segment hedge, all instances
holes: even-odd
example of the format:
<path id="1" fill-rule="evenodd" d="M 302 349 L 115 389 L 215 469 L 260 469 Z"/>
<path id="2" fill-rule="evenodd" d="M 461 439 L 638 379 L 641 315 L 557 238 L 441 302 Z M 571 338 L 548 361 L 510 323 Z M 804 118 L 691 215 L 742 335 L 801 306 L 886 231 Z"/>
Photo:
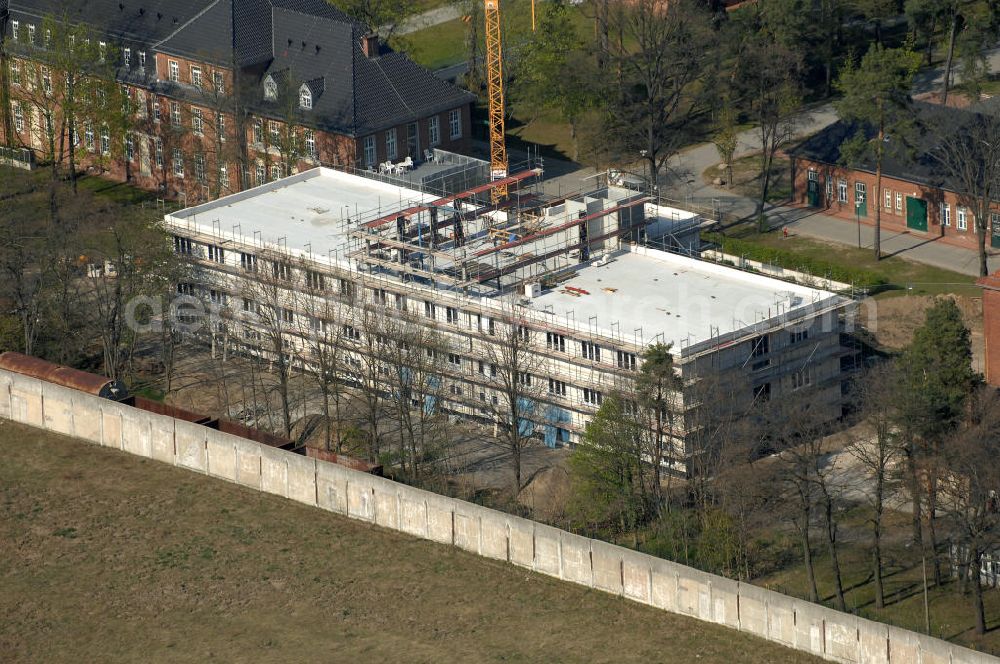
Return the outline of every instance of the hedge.
<path id="1" fill-rule="evenodd" d="M 799 271 L 840 282 L 853 284 L 859 288 L 871 289 L 889 283 L 885 276 L 874 271 L 850 267 L 801 255 L 791 251 L 766 247 L 744 240 L 722 236 L 718 233 L 704 233 L 703 240 L 719 245 L 723 253 L 743 257 L 747 259 L 777 266 L 786 269 Z"/>

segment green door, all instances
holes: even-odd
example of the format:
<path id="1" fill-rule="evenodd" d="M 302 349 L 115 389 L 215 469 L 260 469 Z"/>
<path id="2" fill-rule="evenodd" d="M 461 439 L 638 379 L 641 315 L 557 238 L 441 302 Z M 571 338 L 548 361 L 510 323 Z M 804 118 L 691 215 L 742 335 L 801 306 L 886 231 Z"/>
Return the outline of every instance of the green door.
<path id="1" fill-rule="evenodd" d="M 921 199 L 912 197 L 906 197 L 906 219 L 907 227 L 914 230 L 923 231 L 927 231 L 927 202 Z"/>
<path id="2" fill-rule="evenodd" d="M 1000 213 L 991 213 L 991 247 L 1000 247 Z"/>
<path id="3" fill-rule="evenodd" d="M 820 193 L 819 182 L 816 180 L 809 180 L 807 184 L 807 194 L 809 207 L 820 208 Z"/>
<path id="4" fill-rule="evenodd" d="M 861 182 L 855 182 L 855 214 L 860 217 L 867 217 L 867 193 L 865 183 Z"/>

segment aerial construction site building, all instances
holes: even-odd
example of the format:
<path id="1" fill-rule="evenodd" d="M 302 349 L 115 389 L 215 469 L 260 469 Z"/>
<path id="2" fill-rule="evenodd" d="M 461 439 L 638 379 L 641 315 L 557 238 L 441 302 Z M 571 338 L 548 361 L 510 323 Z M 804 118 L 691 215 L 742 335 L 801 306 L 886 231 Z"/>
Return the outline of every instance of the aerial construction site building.
<path id="1" fill-rule="evenodd" d="M 588 422 L 608 394 L 627 388 L 641 367 L 643 351 L 655 343 L 669 344 L 683 387 L 673 395 L 678 410 L 700 407 L 692 387 L 708 379 L 727 385 L 727 398 L 748 411 L 756 403 L 808 389 L 814 418 L 826 421 L 841 416 L 844 348 L 840 339 L 850 298 L 699 259 L 698 252 L 699 215 L 663 204 L 646 193 L 599 184 L 590 192 L 552 198 L 539 193 L 540 170 L 527 169 L 496 182 L 445 195 L 428 193 L 330 169 L 318 168 L 165 216 L 165 227 L 192 269 L 178 292 L 204 299 L 222 313 L 212 332 L 236 347 L 267 353 L 260 326 L 277 325 L 282 347 L 305 370 L 316 370 L 317 337 L 344 352 L 346 373 L 363 362 L 392 364 L 392 352 L 378 352 L 385 330 L 403 321 L 435 335 L 435 379 L 405 395 L 416 405 L 429 405 L 432 388 L 434 405 L 456 416 L 498 422 L 498 402 L 516 392 L 524 430 L 551 446 L 578 443 Z M 681 426 L 670 462 L 683 471 L 687 453 Z M 387 394 L 401 398 L 389 379 L 399 367 L 379 366 Z M 507 186 L 509 197 L 493 204 L 490 193 L 495 186 Z M 505 377 L 502 363 L 518 352 L 515 375 Z M 366 382 L 358 373 L 347 382 Z"/>

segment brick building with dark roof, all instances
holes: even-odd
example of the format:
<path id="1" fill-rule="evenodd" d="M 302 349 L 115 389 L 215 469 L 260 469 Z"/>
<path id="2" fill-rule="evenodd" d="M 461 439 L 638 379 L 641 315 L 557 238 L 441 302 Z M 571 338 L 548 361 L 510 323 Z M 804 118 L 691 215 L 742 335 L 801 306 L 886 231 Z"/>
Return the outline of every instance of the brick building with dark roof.
<path id="1" fill-rule="evenodd" d="M 84 25 L 119 58 L 116 76 L 127 88 L 136 125 L 123 142 L 122 155 L 100 156 L 106 141 L 99 128 L 80 128 L 77 152 L 84 166 L 97 167 L 142 186 L 193 200 L 229 193 L 320 164 L 366 168 L 408 157 L 419 163 L 427 149 L 438 147 L 457 152 L 468 152 L 473 95 L 444 81 L 368 34 L 363 26 L 323 0 L 0 0 L 0 21 L 9 68 L 17 69 L 10 88 L 12 107 L 11 136 L 0 136 L 3 144 L 31 147 L 44 159 L 50 150 L 41 136 L 42 116 L 19 93 L 20 73 L 46 61 L 42 22 L 55 19 Z"/>
<path id="2" fill-rule="evenodd" d="M 884 231 L 907 232 L 934 238 L 940 237 L 952 244 L 976 250 L 976 226 L 973 211 L 965 206 L 957 192 L 959 188 L 950 182 L 930 152 L 936 145 L 935 140 L 926 128 L 936 123 L 959 130 L 963 116 L 969 117 L 974 112 L 996 113 L 996 99 L 972 110 L 964 110 L 917 102 L 915 106 L 917 135 L 905 146 L 892 146 L 883 156 L 881 192 L 876 191 L 875 162 L 869 158 L 851 166 L 846 166 L 841 151 L 842 145 L 858 131 L 859 125 L 840 120 L 788 150 L 792 163 L 793 200 L 796 204 L 821 210 L 827 214 L 857 223 L 874 223 L 875 205 L 881 206 L 881 226 Z M 1000 247 L 1000 202 L 996 202 L 987 227 L 991 232 L 986 246 Z M 860 127 L 868 139 L 876 135 L 872 127 Z M 947 123 L 938 122 L 940 114 L 946 114 Z"/>

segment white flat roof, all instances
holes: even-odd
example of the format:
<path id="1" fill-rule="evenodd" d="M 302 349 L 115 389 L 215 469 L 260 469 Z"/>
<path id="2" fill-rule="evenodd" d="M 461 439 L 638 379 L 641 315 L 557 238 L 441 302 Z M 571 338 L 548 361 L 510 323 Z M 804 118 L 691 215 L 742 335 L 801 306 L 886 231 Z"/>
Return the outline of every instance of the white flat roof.
<path id="1" fill-rule="evenodd" d="M 554 323 L 569 319 L 603 333 L 611 332 L 623 340 L 651 343 L 661 334 L 660 340 L 683 349 L 782 315 L 793 314 L 830 299 L 844 300 L 835 294 L 678 255 L 637 246 L 631 251 L 618 253 L 604 266 L 592 265 L 583 267 L 575 276 L 532 300 L 529 307 L 540 312 L 550 311 Z"/>
<path id="2" fill-rule="evenodd" d="M 273 245 L 282 244 L 289 249 L 305 251 L 308 245 L 313 254 L 324 255 L 347 246 L 347 230 L 357 228 L 359 217 L 368 220 L 418 203 L 436 200 L 436 196 L 386 183 L 325 168 L 316 168 L 289 177 L 172 214 L 175 219 L 186 220 L 209 230 L 216 226 L 226 235 L 232 234 L 237 225 L 236 235 L 252 238 L 259 231 L 262 242 Z"/>

